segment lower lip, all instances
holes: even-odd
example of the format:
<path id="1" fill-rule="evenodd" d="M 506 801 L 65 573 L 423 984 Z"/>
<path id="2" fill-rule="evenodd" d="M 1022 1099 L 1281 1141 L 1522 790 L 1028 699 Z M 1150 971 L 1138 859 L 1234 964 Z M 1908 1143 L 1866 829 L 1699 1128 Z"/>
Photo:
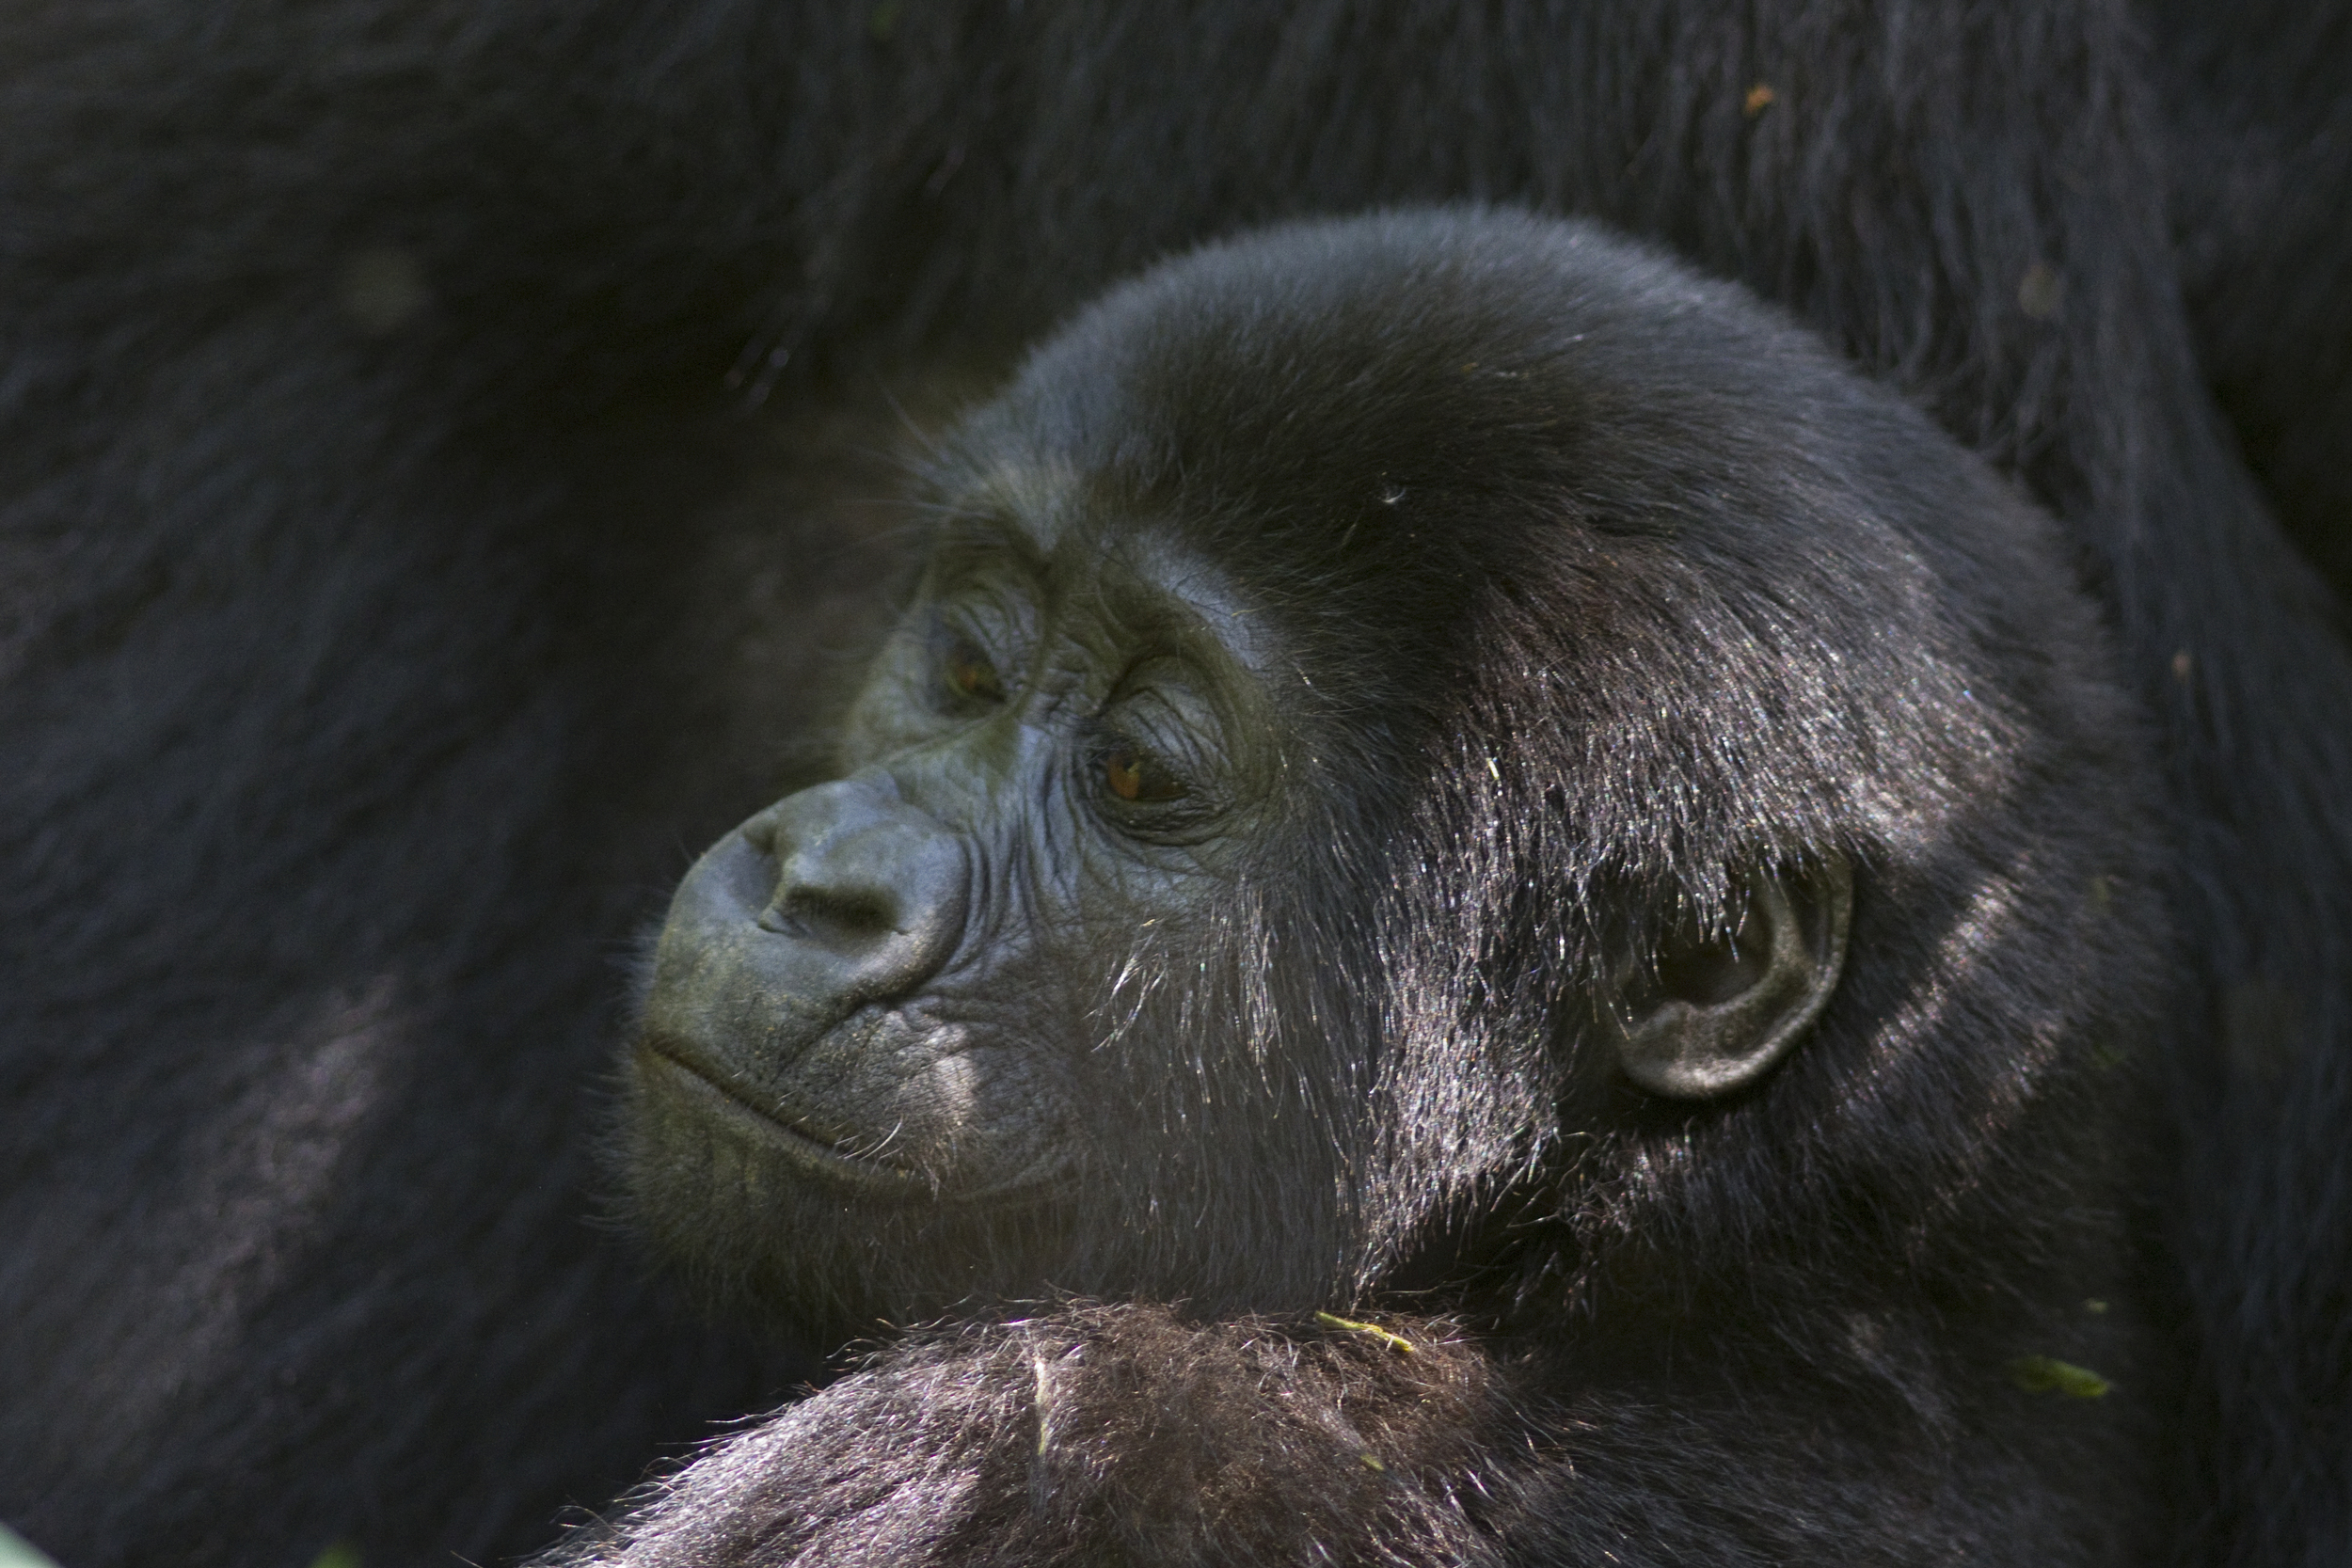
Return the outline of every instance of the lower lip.
<path id="1" fill-rule="evenodd" d="M 930 1196 L 930 1184 L 913 1171 L 873 1158 L 850 1154 L 800 1130 L 795 1124 L 739 1097 L 709 1073 L 661 1042 L 640 1042 L 635 1052 L 641 1072 L 656 1072 L 722 1116 L 755 1134 L 806 1170 L 828 1180 L 894 1196 Z"/>

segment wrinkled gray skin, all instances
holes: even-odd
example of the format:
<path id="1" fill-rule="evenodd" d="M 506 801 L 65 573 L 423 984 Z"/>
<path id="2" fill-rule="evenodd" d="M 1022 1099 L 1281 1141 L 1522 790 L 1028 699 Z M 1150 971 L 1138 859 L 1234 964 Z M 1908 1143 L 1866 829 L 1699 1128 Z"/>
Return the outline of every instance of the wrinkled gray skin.
<path id="1" fill-rule="evenodd" d="M 1112 933 L 1194 915 L 1229 868 L 1233 840 L 1267 810 L 1279 768 L 1266 745 L 1271 705 L 1228 598 L 1172 560 L 1130 550 L 1111 556 L 1094 530 L 977 535 L 941 557 L 854 709 L 843 751 L 847 776 L 779 800 L 708 850 L 680 887 L 660 941 L 635 1061 L 644 1112 L 723 1142 L 752 1185 L 765 1170 L 880 1199 L 1014 1199 L 1070 1179 L 1073 1115 L 1060 1051 L 1083 1044 L 1084 1001 L 1089 926 Z M 1121 800 L 1106 777 L 1115 762 L 1126 783 L 1139 764 L 1153 799 Z"/>

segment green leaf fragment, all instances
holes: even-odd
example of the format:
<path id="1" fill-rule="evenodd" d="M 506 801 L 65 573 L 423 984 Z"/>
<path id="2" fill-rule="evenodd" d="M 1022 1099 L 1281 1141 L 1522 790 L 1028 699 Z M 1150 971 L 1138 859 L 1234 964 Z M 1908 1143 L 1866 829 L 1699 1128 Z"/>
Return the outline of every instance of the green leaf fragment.
<path id="1" fill-rule="evenodd" d="M 2046 1356 L 2027 1355 L 2009 1362 L 2009 1371 L 2015 1385 L 2028 1393 L 2060 1393 L 2072 1398 L 2093 1399 L 2105 1396 L 2113 1388 L 2109 1381 L 2089 1369 Z"/>

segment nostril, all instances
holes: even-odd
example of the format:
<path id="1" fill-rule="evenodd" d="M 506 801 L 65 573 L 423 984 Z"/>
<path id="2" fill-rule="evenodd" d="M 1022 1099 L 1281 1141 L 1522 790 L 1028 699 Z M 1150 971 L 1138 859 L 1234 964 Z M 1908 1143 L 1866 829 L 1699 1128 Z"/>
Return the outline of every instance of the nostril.
<path id="1" fill-rule="evenodd" d="M 776 806 L 771 806 L 745 821 L 738 831 L 743 841 L 759 853 L 772 858 L 778 854 L 779 811 Z"/>
<path id="2" fill-rule="evenodd" d="M 906 803 L 896 792 L 861 774 L 789 797 L 746 823 L 739 832 L 749 859 L 771 880 L 745 901 L 756 927 L 780 940 L 766 961 L 792 966 L 809 994 L 874 1000 L 901 993 L 930 976 L 949 957 L 961 933 L 969 873 L 963 843 L 929 815 Z"/>
<path id="3" fill-rule="evenodd" d="M 831 890 L 801 886 L 785 890 L 757 918 L 758 926 L 772 932 L 839 948 L 856 947 L 898 933 L 899 927 L 895 901 L 882 893 L 863 890 Z"/>

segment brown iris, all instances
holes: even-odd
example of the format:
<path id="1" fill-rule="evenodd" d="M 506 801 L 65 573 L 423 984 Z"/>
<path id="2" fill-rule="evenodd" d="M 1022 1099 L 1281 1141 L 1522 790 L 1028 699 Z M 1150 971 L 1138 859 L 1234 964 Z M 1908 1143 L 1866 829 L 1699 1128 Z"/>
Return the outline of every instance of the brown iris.
<path id="1" fill-rule="evenodd" d="M 1147 801 L 1177 799 L 1187 792 L 1183 783 L 1156 766 L 1147 754 L 1132 747 L 1119 747 L 1104 753 L 1103 761 L 1105 782 L 1113 794 L 1125 801 Z"/>
<path id="2" fill-rule="evenodd" d="M 952 644 L 946 660 L 945 675 L 950 689 L 961 697 L 970 700 L 994 702 L 1002 700 L 1005 694 L 1001 677 L 987 656 L 968 641 L 959 639 Z"/>

